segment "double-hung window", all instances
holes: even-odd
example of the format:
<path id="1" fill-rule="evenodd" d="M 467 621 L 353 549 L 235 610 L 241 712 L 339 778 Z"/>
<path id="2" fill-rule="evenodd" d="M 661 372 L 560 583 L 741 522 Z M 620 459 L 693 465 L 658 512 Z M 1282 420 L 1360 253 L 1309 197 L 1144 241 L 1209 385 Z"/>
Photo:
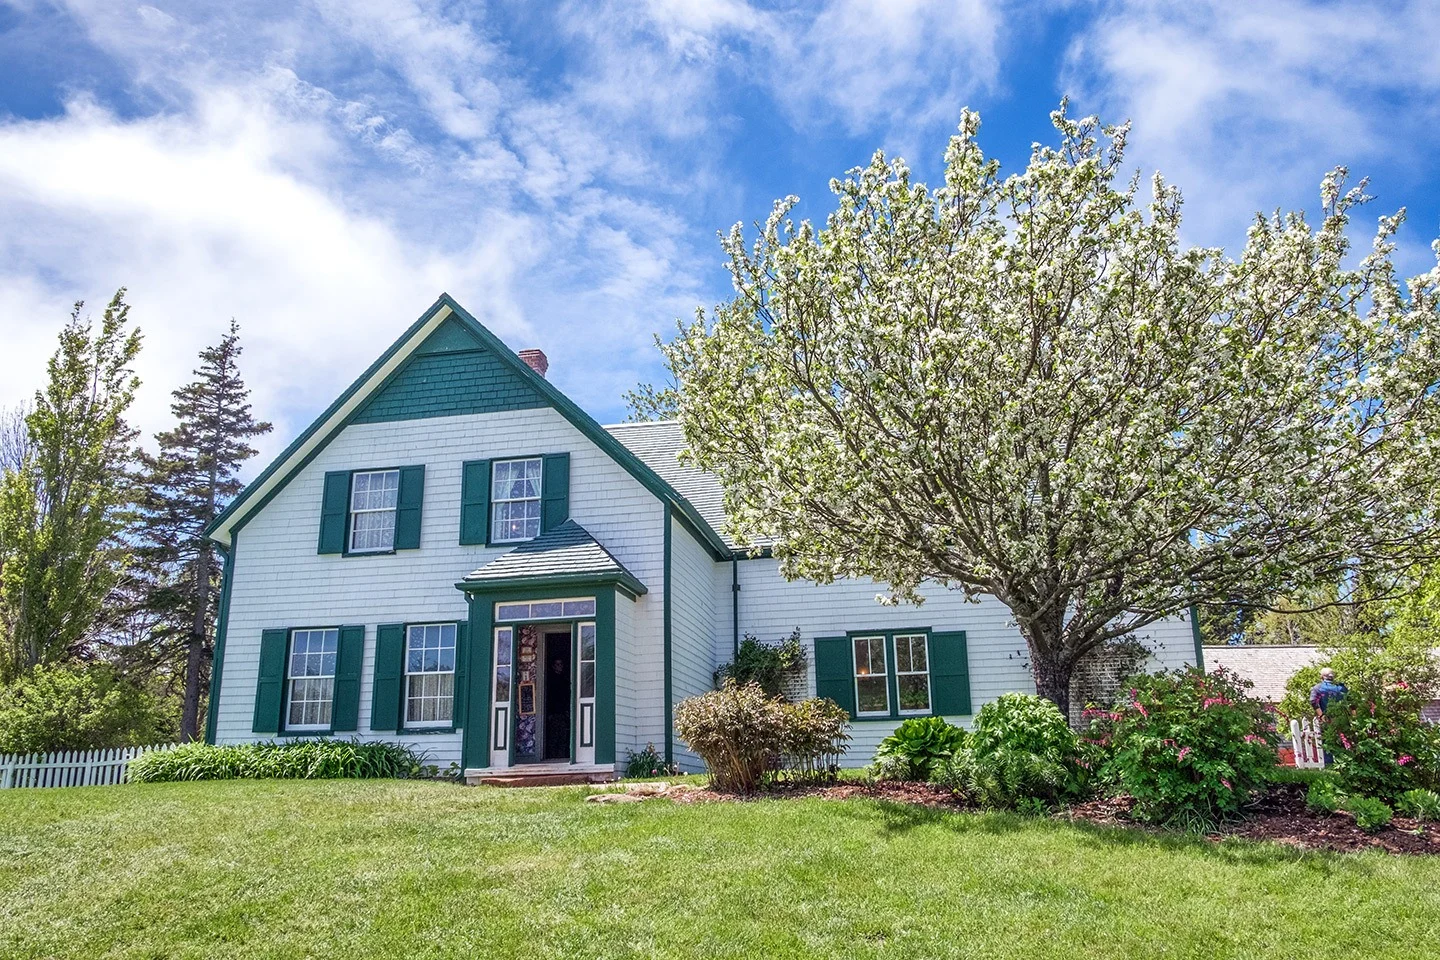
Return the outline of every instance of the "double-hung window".
<path id="1" fill-rule="evenodd" d="M 542 457 L 495 461 L 492 465 L 491 508 L 492 512 L 491 539 L 495 544 L 528 540 L 539 536 L 541 520 Z"/>
<path id="2" fill-rule="evenodd" d="M 887 672 L 886 637 L 882 635 L 857 636 L 853 639 L 855 674 L 856 714 L 860 716 L 888 715 L 890 711 Z"/>
<path id="3" fill-rule="evenodd" d="M 324 629 L 300 629 L 292 631 L 286 678 L 286 730 L 322 730 L 331 727 L 339 629 Z"/>
<path id="4" fill-rule="evenodd" d="M 916 634 L 898 634 L 894 636 L 895 668 L 898 697 L 898 712 L 902 714 L 929 713 L 931 708 L 928 644 L 928 636 L 922 633 Z"/>
<path id="5" fill-rule="evenodd" d="M 389 551 L 394 549 L 396 520 L 399 488 L 399 470 L 384 470 L 379 471 L 356 472 L 352 476 L 350 511 L 349 553 L 357 553 Z"/>
<path id="6" fill-rule="evenodd" d="M 407 629 L 407 652 L 405 670 L 405 725 L 409 727 L 444 726 L 453 722 L 454 681 L 456 657 L 456 624 L 409 625 Z"/>

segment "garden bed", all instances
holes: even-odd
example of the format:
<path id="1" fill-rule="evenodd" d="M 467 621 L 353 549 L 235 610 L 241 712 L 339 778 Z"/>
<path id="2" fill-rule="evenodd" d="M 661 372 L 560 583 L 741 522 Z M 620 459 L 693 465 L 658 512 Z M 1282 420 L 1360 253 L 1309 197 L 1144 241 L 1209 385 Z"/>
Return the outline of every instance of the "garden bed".
<path id="1" fill-rule="evenodd" d="M 1347 852 L 1375 849 L 1398 854 L 1440 854 L 1440 828 L 1396 815 L 1391 824 L 1372 834 L 1361 830 L 1348 813 L 1318 814 L 1306 808 L 1304 783 L 1276 783 L 1267 795 L 1249 810 L 1246 817 L 1206 836 L 1214 842 L 1233 837 L 1281 843 L 1298 848 Z M 758 798 L 816 797 L 836 800 L 864 798 L 954 810 L 975 809 L 949 791 L 925 782 L 844 782 L 832 784 L 780 783 L 767 788 Z M 1054 816 L 1071 821 L 1144 830 L 1158 834 L 1167 832 L 1133 819 L 1128 797 L 1102 797 L 1065 808 Z M 684 803 L 737 801 L 747 798 L 699 787 L 673 798 Z"/>

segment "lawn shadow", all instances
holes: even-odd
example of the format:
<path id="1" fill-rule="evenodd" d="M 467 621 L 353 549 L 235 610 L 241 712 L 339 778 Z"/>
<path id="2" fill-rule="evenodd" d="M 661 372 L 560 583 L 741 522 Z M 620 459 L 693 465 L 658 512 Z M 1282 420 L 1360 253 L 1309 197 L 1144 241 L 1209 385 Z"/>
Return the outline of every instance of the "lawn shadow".
<path id="1" fill-rule="evenodd" d="M 1001 836 L 1037 831 L 1068 835 L 1093 850 L 1156 850 L 1184 856 L 1198 856 L 1240 866 L 1296 865 L 1319 875 L 1369 875 L 1375 872 L 1377 858 L 1326 850 L 1302 849 L 1275 842 L 1234 837 L 1217 840 L 1197 835 L 1119 824 L 1099 824 L 1050 816 L 1033 816 L 1001 811 L 981 811 L 927 806 L 874 797 L 857 797 L 841 803 L 845 816 L 876 826 L 882 834 L 900 835 L 921 827 L 935 827 L 956 833 Z"/>

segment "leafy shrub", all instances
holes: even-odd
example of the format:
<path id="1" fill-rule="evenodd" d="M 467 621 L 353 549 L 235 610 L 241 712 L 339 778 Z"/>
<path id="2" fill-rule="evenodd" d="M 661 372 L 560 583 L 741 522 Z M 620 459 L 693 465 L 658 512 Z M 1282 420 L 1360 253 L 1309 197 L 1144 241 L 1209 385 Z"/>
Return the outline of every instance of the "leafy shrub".
<path id="1" fill-rule="evenodd" d="M 1375 832 L 1390 824 L 1394 814 L 1389 805 L 1378 799 L 1359 796 L 1347 796 L 1342 808 L 1352 814 L 1358 827 L 1367 832 Z"/>
<path id="2" fill-rule="evenodd" d="M 653 743 L 649 743 L 642 751 L 631 751 L 628 757 L 625 776 L 629 778 L 646 778 L 672 775 L 680 771 L 675 764 L 667 764 L 659 754 Z"/>
<path id="3" fill-rule="evenodd" d="M 108 663 L 73 664 L 40 665 L 0 690 L 0 752 L 31 753 L 146 745 L 173 740 L 178 734 L 177 716 L 159 698 L 122 676 Z"/>
<path id="4" fill-rule="evenodd" d="M 148 753 L 132 761 L 129 766 L 129 779 L 133 782 L 162 782 L 239 779 L 297 779 L 404 778 L 420 775 L 423 757 L 401 745 L 393 743 L 348 741 L 316 738 L 289 742 L 268 742 L 234 745 L 185 744 L 173 750 Z"/>
<path id="5" fill-rule="evenodd" d="M 1365 796 L 1392 799 L 1410 789 L 1435 787 L 1440 776 L 1440 731 L 1421 721 L 1422 696 L 1403 681 L 1387 684 L 1368 680 L 1355 684 L 1344 698 L 1331 704 L 1322 722 L 1322 736 L 1326 750 L 1332 754 L 1332 766 L 1344 792 Z"/>
<path id="6" fill-rule="evenodd" d="M 1007 694 L 981 708 L 975 720 L 967 748 L 939 766 L 932 780 L 984 806 L 1032 810 L 1048 807 L 1080 794 L 1084 786 L 1080 741 L 1053 702 L 1035 695 Z"/>
<path id="7" fill-rule="evenodd" d="M 833 701 L 825 698 L 813 698 L 791 704 L 782 704 L 784 727 L 782 751 L 782 765 L 788 772 L 805 779 L 831 778 L 836 774 L 840 758 L 850 740 L 849 713 Z"/>
<path id="8" fill-rule="evenodd" d="M 1423 821 L 1440 821 L 1440 793 L 1425 789 L 1413 789 L 1405 792 L 1397 798 L 1396 807 L 1407 816 Z"/>
<path id="9" fill-rule="evenodd" d="M 967 735 L 964 729 L 950 724 L 939 717 L 918 717 L 905 720 L 879 745 L 871 773 L 880 779 L 928 781 L 935 772 L 939 764 L 949 759 L 966 746 Z"/>
<path id="10" fill-rule="evenodd" d="M 1271 722 L 1262 704 L 1246 694 L 1252 684 L 1224 667 L 1208 673 L 1192 668 L 1134 678 L 1111 712 L 1095 721 L 1092 738 L 1108 747 L 1107 776 L 1135 799 L 1137 816 L 1157 822 L 1201 827 L 1237 815 L 1248 800 L 1263 789 L 1276 760 Z"/>
<path id="11" fill-rule="evenodd" d="M 1333 779 L 1322 779 L 1312 782 L 1307 792 L 1306 801 L 1307 808 L 1313 812 L 1325 814 L 1334 814 L 1344 806 L 1346 798 Z"/>
<path id="12" fill-rule="evenodd" d="M 675 707 L 674 722 L 676 733 L 687 746 L 705 762 L 715 790 L 752 793 L 759 787 L 767 772 L 785 748 L 786 715 L 779 701 L 767 695 L 757 683 L 738 684 L 732 679 L 725 681 L 719 690 L 708 692 L 682 701 Z"/>
<path id="13" fill-rule="evenodd" d="M 805 656 L 798 627 L 787 638 L 777 643 L 764 643 L 747 633 L 739 646 L 734 662 L 724 664 L 715 671 L 714 682 L 718 689 L 729 679 L 741 686 L 752 682 L 758 684 L 765 693 L 773 697 L 781 697 L 786 676 L 805 667 Z"/>

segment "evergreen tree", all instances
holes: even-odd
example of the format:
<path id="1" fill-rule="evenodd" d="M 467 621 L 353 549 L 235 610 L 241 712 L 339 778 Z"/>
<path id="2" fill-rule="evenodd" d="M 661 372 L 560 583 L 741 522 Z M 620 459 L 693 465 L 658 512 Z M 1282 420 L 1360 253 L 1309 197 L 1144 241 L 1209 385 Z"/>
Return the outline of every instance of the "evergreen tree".
<path id="1" fill-rule="evenodd" d="M 47 367 L 49 384 L 35 395 L 34 408 L 25 417 L 25 431 L 9 430 L 14 440 L 6 446 L 15 462 L 0 479 L 0 626 L 5 644 L 0 654 L 0 680 L 14 679 L 38 664 L 63 660 L 75 654 L 88 638 L 123 570 L 127 552 L 120 540 L 133 499 L 131 471 L 136 433 L 124 419 L 139 382 L 130 368 L 141 346 L 141 332 L 130 328 L 123 287 L 107 305 L 98 333 L 80 313 L 84 303 L 77 301 Z"/>
<path id="2" fill-rule="evenodd" d="M 228 331 L 215 346 L 202 349 L 195 380 L 173 392 L 172 410 L 178 422 L 174 428 L 156 435 L 157 453 L 141 455 L 146 489 L 141 501 L 142 519 L 137 533 L 138 549 L 146 574 L 142 602 L 145 612 L 158 619 L 152 637 L 159 659 L 183 667 L 184 694 L 181 722 L 181 740 L 194 740 L 199 733 L 200 704 L 208 690 L 212 645 L 210 640 L 217 615 L 219 566 L 215 561 L 212 544 L 200 534 L 242 487 L 236 475 L 241 465 L 258 452 L 246 442 L 273 429 L 271 423 L 255 421 L 237 364 L 241 351 L 238 325 L 232 320 Z"/>

